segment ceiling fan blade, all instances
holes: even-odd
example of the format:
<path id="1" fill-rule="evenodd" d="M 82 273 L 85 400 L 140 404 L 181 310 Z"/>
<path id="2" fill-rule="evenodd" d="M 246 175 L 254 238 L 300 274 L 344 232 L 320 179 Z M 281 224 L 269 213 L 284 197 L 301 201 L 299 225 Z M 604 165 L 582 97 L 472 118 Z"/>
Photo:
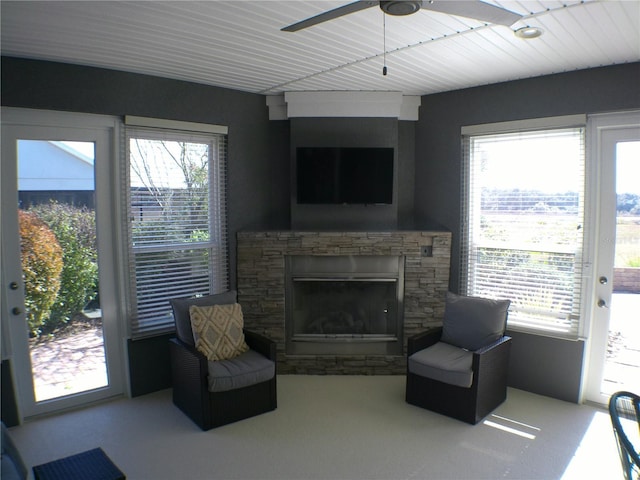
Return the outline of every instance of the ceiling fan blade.
<path id="1" fill-rule="evenodd" d="M 281 31 L 294 32 L 346 15 L 378 5 L 380 1 L 357 1 L 328 11 L 307 19 L 288 26 L 281 29 Z"/>
<path id="2" fill-rule="evenodd" d="M 497 6 L 489 4 L 479 0 L 471 1 L 457 1 L 437 0 L 429 1 L 427 0 L 423 2 L 422 8 L 428 10 L 474 19 L 489 23 L 510 26 L 522 18 L 521 15 Z"/>

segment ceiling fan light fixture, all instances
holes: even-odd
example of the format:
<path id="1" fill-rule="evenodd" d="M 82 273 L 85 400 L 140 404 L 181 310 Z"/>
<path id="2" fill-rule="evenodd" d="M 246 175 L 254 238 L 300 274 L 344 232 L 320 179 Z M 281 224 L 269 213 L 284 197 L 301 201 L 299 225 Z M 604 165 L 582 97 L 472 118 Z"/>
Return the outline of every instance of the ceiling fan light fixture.
<path id="1" fill-rule="evenodd" d="M 522 39 L 532 39 L 540 37 L 544 31 L 538 27 L 525 26 L 517 29 L 514 32 L 515 36 Z"/>
<path id="2" fill-rule="evenodd" d="M 380 7 L 384 13 L 391 15 L 398 16 L 402 16 L 409 15 L 415 13 L 420 10 L 422 6 L 422 0 L 408 1 L 401 1 L 380 1 Z"/>

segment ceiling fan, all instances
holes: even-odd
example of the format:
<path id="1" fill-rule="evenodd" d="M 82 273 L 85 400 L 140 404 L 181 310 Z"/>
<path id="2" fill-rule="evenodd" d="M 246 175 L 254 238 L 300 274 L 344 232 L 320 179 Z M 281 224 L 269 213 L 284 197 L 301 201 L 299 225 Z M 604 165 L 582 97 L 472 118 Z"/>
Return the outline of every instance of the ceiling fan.
<path id="1" fill-rule="evenodd" d="M 488 23 L 510 26 L 520 20 L 522 16 L 506 9 L 477 0 L 462 1 L 456 0 L 408 0 L 388 1 L 382 0 L 378 1 L 360 0 L 331 10 L 282 28 L 281 31 L 294 32 L 349 14 L 373 7 L 377 5 L 384 13 L 397 16 L 409 15 L 415 13 L 421 9 L 429 10 L 474 19 Z"/>

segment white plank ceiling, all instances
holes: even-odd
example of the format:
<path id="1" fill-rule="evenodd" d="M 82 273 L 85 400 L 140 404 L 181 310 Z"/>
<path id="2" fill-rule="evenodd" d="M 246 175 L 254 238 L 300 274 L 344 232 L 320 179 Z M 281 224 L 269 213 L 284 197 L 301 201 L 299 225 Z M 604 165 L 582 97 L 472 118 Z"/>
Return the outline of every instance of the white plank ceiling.
<path id="1" fill-rule="evenodd" d="M 386 36 L 383 30 L 383 12 L 376 6 L 293 33 L 280 31 L 282 27 L 346 4 L 352 0 L 324 1 L 148 1 L 134 2 L 112 1 L 1 1 L 1 55 L 94 66 L 184 80 L 262 94 L 275 94 L 287 91 L 399 91 L 409 95 L 420 95 L 586 68 L 640 61 L 640 0 L 585 0 L 486 1 L 522 15 L 522 19 L 510 27 L 491 24 L 423 9 L 410 16 L 386 16 Z M 537 26 L 545 32 L 540 38 L 525 40 L 516 37 L 513 31 L 522 26 Z M 389 75 L 381 75 L 385 57 Z"/>

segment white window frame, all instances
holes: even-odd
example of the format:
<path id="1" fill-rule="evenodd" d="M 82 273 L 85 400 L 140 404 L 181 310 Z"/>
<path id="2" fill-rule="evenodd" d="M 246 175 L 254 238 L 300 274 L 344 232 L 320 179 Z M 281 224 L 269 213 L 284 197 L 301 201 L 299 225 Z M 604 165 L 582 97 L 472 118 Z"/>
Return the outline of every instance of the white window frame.
<path id="1" fill-rule="evenodd" d="M 588 201 L 587 178 L 588 172 L 586 154 L 586 115 L 570 115 L 572 116 L 554 117 L 469 126 L 463 126 L 461 130 L 463 146 L 461 217 L 460 288 L 462 294 L 479 295 L 473 288 L 472 270 L 473 266 L 472 256 L 474 249 L 470 236 L 473 229 L 470 221 L 474 220 L 470 214 L 472 189 L 470 184 L 472 175 L 471 166 L 470 138 L 480 136 L 546 131 L 578 127 L 583 130 L 584 148 L 582 156 L 584 162 L 582 175 L 584 184 L 581 194 L 583 197 L 581 226 L 583 231 L 581 250 L 576 253 L 577 262 L 574 283 L 573 309 L 569 318 L 570 326 L 559 329 L 536 321 L 528 322 L 524 316 L 518 319 L 513 303 L 510 315 L 511 321 L 508 326 L 510 330 L 573 340 L 584 339 L 587 322 L 584 313 L 585 298 L 588 294 L 588 272 L 591 265 L 586 261 L 589 244 L 589 221 L 587 206 Z M 485 289 L 482 296 L 491 296 Z M 498 291 L 494 298 L 500 297 Z"/>
<path id="2" fill-rule="evenodd" d="M 226 149 L 228 128 L 222 126 L 139 117 L 125 117 L 123 151 L 122 186 L 123 198 L 122 219 L 125 242 L 125 295 L 130 337 L 134 339 L 169 333 L 175 329 L 169 299 L 215 294 L 228 290 L 228 247 L 226 211 Z M 209 198 L 208 239 L 180 244 L 149 243 L 134 245 L 132 230 L 133 225 L 129 149 L 130 139 L 138 137 L 147 139 L 207 143 L 210 147 L 208 175 L 209 185 Z M 188 278 L 173 282 L 167 282 L 167 294 L 157 293 L 150 306 L 149 299 L 137 287 L 136 259 L 155 252 L 183 251 L 196 250 L 208 252 L 208 279 L 203 281 L 202 270 L 197 277 L 201 280 L 190 285 Z M 163 286 L 158 280 L 152 279 L 150 284 Z M 139 311 L 139 303 L 145 303 L 144 311 Z M 165 265 L 158 264 L 160 272 Z"/>

